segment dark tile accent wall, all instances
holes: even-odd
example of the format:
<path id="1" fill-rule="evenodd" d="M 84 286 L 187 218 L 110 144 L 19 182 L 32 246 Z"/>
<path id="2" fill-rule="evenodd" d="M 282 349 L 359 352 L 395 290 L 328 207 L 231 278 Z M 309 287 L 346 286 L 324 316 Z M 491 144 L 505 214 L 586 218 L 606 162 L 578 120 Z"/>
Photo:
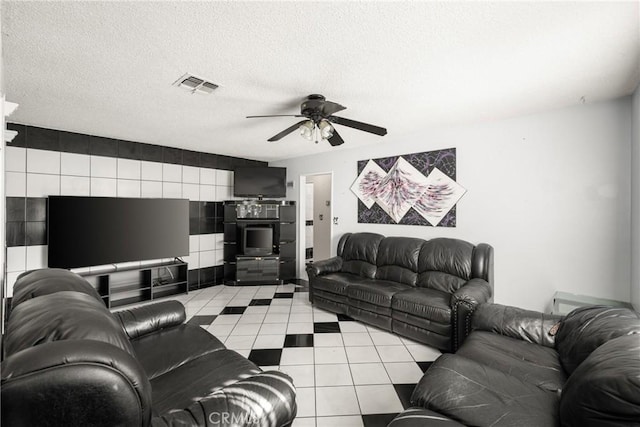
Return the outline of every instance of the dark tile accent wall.
<path id="1" fill-rule="evenodd" d="M 189 221 L 190 235 L 221 233 L 223 232 L 223 202 L 190 201 L 189 206 Z"/>
<path id="2" fill-rule="evenodd" d="M 46 198 L 6 197 L 6 247 L 40 245 L 47 244 L 46 221 Z"/>
<path id="3" fill-rule="evenodd" d="M 7 123 L 7 129 L 18 131 L 18 135 L 7 146 L 32 148 L 45 150 L 97 155 L 110 157 L 177 164 L 216 169 L 233 170 L 237 167 L 268 166 L 266 162 L 202 152 L 193 151 L 177 148 L 102 137 L 11 123 Z"/>

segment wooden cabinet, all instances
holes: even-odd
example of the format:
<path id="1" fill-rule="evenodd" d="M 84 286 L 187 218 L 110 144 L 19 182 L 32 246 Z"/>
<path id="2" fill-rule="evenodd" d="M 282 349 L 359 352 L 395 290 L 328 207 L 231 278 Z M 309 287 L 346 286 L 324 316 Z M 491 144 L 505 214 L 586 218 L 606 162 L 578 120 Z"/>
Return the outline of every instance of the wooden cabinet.
<path id="1" fill-rule="evenodd" d="M 188 292 L 187 276 L 188 272 L 188 264 L 180 261 L 176 261 L 112 271 L 82 274 L 84 278 L 91 283 L 101 296 L 107 307 L 114 308 L 130 304 L 143 302 L 176 294 Z"/>

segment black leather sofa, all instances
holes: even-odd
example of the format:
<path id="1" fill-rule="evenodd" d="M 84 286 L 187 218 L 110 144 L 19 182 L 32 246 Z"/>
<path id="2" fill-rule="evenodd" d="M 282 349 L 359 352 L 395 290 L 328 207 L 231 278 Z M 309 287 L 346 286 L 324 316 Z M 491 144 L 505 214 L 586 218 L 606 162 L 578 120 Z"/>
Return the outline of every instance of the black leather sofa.
<path id="1" fill-rule="evenodd" d="M 340 238 L 337 249 L 337 257 L 312 263 L 307 266 L 310 289 L 309 297 L 313 304 L 324 309 L 348 315 L 358 320 L 432 346 L 445 351 L 455 351 L 467 332 L 468 320 L 478 304 L 493 300 L 493 248 L 487 244 L 474 245 L 458 239 L 438 238 L 427 240 L 405 237 L 387 237 L 372 233 L 347 233 Z"/>
<path id="2" fill-rule="evenodd" d="M 495 304 L 483 304 L 473 315 L 471 333 L 456 354 L 444 354 L 432 364 L 416 387 L 411 398 L 412 406 L 396 417 L 388 427 L 461 426 L 545 426 L 640 426 L 640 314 L 629 309 L 597 306 L 578 308 L 564 318 Z"/>
<path id="3" fill-rule="evenodd" d="M 198 326 L 185 324 L 185 307 L 177 301 L 167 301 L 111 313 L 91 285 L 79 276 L 64 270 L 44 269 L 25 273 L 16 282 L 12 308 L 4 339 L 1 383 L 2 425 L 9 426 L 240 426 L 283 426 L 291 424 L 296 414 L 295 390 L 290 377 L 278 371 L 264 372 L 246 358 L 228 349 L 216 338 Z"/>

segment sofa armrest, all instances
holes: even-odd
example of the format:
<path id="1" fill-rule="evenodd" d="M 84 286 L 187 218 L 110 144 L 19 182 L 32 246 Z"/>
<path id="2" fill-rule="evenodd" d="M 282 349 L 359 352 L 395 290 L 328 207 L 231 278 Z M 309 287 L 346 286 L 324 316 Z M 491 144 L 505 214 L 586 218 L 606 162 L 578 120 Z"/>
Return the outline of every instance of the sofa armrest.
<path id="1" fill-rule="evenodd" d="M 295 401 L 296 393 L 291 378 L 287 375 L 278 371 L 267 371 L 227 386 L 200 400 L 183 410 L 166 413 L 152 419 L 152 427 L 217 426 L 262 426 L 277 427 L 290 425 L 295 418 L 297 409 Z"/>
<path id="2" fill-rule="evenodd" d="M 472 317 L 472 330 L 483 330 L 522 340 L 552 348 L 555 346 L 555 335 L 558 324 L 563 317 L 504 305 L 488 303 L 478 307 Z"/>
<path id="3" fill-rule="evenodd" d="M 464 426 L 464 425 L 437 412 L 427 409 L 419 407 L 409 407 L 394 418 L 386 427 L 434 427 L 438 426 L 445 427 L 455 427 Z"/>
<path id="4" fill-rule="evenodd" d="M 452 349 L 455 353 L 471 330 L 471 320 L 474 313 L 478 306 L 491 300 L 492 294 L 492 290 L 490 285 L 487 281 L 480 279 L 472 279 L 452 294 L 451 301 L 453 329 L 453 336 Z"/>
<path id="5" fill-rule="evenodd" d="M 341 271 L 343 261 L 341 257 L 336 256 L 325 260 L 317 261 L 312 263 L 307 266 L 307 272 L 309 277 L 314 276 L 318 276 L 337 272 Z"/>
<path id="6" fill-rule="evenodd" d="M 161 329 L 168 327 L 181 325 L 186 319 L 185 307 L 179 301 L 171 300 L 124 310 L 113 313 L 120 322 L 130 339 L 134 339 Z"/>
<path id="7" fill-rule="evenodd" d="M 1 398 L 2 402 L 1 425 L 14 426 L 91 426 L 106 425 L 105 419 L 112 425 L 140 426 L 148 424 L 152 414 L 151 387 L 142 366 L 131 354 L 111 344 L 92 340 L 63 340 L 40 344 L 23 350 L 9 356 L 2 362 Z"/>

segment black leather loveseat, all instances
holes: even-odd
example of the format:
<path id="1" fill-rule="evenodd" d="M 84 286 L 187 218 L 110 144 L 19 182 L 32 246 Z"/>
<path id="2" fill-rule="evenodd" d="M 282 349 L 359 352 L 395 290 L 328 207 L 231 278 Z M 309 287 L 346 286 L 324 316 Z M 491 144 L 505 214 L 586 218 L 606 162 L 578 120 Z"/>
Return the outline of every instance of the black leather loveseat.
<path id="1" fill-rule="evenodd" d="M 24 273 L 17 282 L 4 340 L 4 357 L 1 368 L 2 426 L 158 426 L 281 426 L 291 424 L 296 412 L 295 391 L 290 377 L 278 371 L 262 372 L 257 366 L 237 353 L 227 349 L 220 341 L 200 327 L 184 323 L 186 314 L 183 305 L 176 301 L 167 301 L 113 313 L 109 312 L 92 286 L 79 276 L 64 270 L 46 269 Z"/>
<path id="2" fill-rule="evenodd" d="M 317 306 L 332 311 L 345 314 L 364 322 L 446 351 L 454 351 L 466 335 L 469 319 L 478 304 L 493 300 L 493 248 L 487 244 L 474 245 L 458 239 L 438 238 L 428 240 L 404 237 L 387 237 L 372 233 L 347 233 L 340 238 L 337 249 L 337 256 L 330 259 L 314 262 L 307 267 L 310 289 L 310 301 Z"/>
<path id="3" fill-rule="evenodd" d="M 388 427 L 471 426 L 537 426 L 541 427 L 566 426 L 640 426 L 640 314 L 629 309 L 597 306 L 578 308 L 564 318 L 495 304 L 484 304 L 473 314 L 472 331 L 456 354 L 444 354 L 432 364 L 416 387 L 411 398 L 412 407 L 399 414 Z"/>

